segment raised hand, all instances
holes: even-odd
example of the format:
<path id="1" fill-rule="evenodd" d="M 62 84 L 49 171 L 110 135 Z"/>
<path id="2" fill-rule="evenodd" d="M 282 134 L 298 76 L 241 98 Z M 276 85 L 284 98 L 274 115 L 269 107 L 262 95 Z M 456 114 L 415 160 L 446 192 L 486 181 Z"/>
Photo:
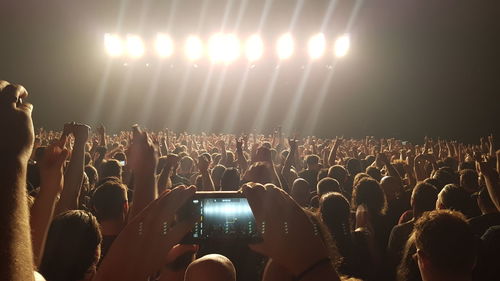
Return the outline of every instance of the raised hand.
<path id="1" fill-rule="evenodd" d="M 33 147 L 34 139 L 34 130 L 31 115 L 33 106 L 23 100 L 28 96 L 26 89 L 20 85 L 10 83 L 6 81 L 0 80 L 0 129 L 2 136 L 0 139 L 0 151 L 3 157 L 10 157 L 20 159 L 24 161 L 28 161 Z"/>
<path id="2" fill-rule="evenodd" d="M 295 276 L 298 276 L 313 265 L 322 260 L 328 259 L 328 255 L 327 248 L 321 238 L 318 227 L 313 224 L 304 211 L 290 196 L 280 189 L 273 185 L 269 184 L 265 186 L 258 184 L 243 186 L 243 193 L 247 198 L 255 217 L 258 228 L 264 238 L 262 243 L 249 245 L 251 249 L 272 258 L 274 260 L 283 266 L 291 273 Z M 338 277 L 333 269 L 330 275 L 323 276 L 323 280 L 339 280 Z M 336 277 L 331 279 L 327 277 Z"/>
<path id="3" fill-rule="evenodd" d="M 46 148 L 40 163 L 40 178 L 41 182 L 40 187 L 40 192 L 44 192 L 48 191 L 52 194 L 57 194 L 61 192 L 63 187 L 63 165 L 69 154 L 68 150 L 64 148 L 65 144 L 67 140 L 67 136 L 63 135 L 59 141 L 53 143 Z"/>
<path id="4" fill-rule="evenodd" d="M 111 248 L 96 274 L 94 281 L 105 280 L 118 280 L 122 281 L 143 280 L 147 280 L 149 276 L 155 275 L 164 264 L 165 260 L 165 255 L 189 232 L 196 221 L 182 221 L 174 224 L 175 216 L 179 208 L 190 198 L 194 195 L 195 191 L 194 185 L 188 188 L 181 186 L 170 191 L 168 190 L 159 198 L 150 204 L 138 215 L 131 221 L 127 225 L 114 242 Z"/>
<path id="5" fill-rule="evenodd" d="M 139 172 L 146 172 L 155 171 L 158 159 L 158 152 L 155 147 L 151 139 L 146 132 L 143 132 L 136 124 L 133 128 L 133 138 L 128 150 L 128 154 L 127 159 L 130 167 L 134 173 Z"/>

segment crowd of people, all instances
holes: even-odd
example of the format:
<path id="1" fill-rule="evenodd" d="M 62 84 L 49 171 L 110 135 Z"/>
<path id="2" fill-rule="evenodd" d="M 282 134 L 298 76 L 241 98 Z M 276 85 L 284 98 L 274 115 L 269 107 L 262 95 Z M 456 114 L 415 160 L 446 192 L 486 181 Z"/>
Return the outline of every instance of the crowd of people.
<path id="1" fill-rule="evenodd" d="M 476 144 L 464 144 L 459 142 L 425 137 L 420 145 L 388 137 L 377 139 L 371 136 L 360 139 L 339 137 L 329 138 L 294 136 L 286 138 L 279 127 L 270 136 L 252 132 L 244 135 L 175 133 L 169 130 L 151 132 L 134 125 L 131 130 L 112 134 L 101 125 L 94 131 L 88 125 L 72 122 L 61 125 L 61 131 L 34 129 L 31 114 L 33 106 L 25 101 L 29 93 L 20 85 L 0 81 L 0 198 L 0 280 L 94 281 L 183 280 L 263 280 L 267 281 L 318 280 L 424 280 L 500 280 L 500 150 L 496 150 L 493 136 L 484 137 Z M 197 191 L 239 191 L 247 198 L 263 240 L 258 243 L 207 243 L 198 245 L 180 244 L 181 240 L 192 228 L 196 221 L 176 221 L 176 212 Z"/>

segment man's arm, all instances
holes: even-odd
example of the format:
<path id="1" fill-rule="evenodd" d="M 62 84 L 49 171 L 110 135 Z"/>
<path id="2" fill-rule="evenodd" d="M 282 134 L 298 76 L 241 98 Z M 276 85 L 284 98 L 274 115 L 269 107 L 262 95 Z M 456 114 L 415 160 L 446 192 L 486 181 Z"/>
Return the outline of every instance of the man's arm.
<path id="1" fill-rule="evenodd" d="M 84 161 L 85 147 L 89 134 L 90 127 L 83 124 L 72 124 L 71 131 L 75 139 L 74 145 L 66 172 L 64 176 L 64 187 L 59 201 L 56 206 L 55 215 L 59 214 L 65 211 L 77 209 L 78 207 L 78 200 L 84 176 Z"/>
<path id="2" fill-rule="evenodd" d="M 0 130 L 2 134 L 0 141 L 0 194 L 0 280 L 19 281 L 34 280 L 33 269 L 33 262 L 26 191 L 26 182 L 27 166 L 34 140 L 34 130 L 31 116 L 32 105 L 22 102 L 28 95 L 24 87 L 0 80 Z"/>
<path id="3" fill-rule="evenodd" d="M 133 126 L 133 138 L 132 143 L 130 146 L 128 158 L 130 167 L 134 177 L 134 184 L 135 190 L 133 203 L 131 207 L 129 218 L 130 219 L 134 217 L 138 214 L 149 204 L 156 199 L 157 195 L 155 173 L 158 160 L 157 152 L 146 132 L 142 132 L 138 126 Z"/>
<path id="4" fill-rule="evenodd" d="M 48 231 L 53 215 L 57 199 L 63 188 L 64 177 L 63 176 L 63 165 L 69 153 L 64 147 L 66 140 L 66 135 L 61 140 L 47 147 L 40 164 L 40 178 L 41 176 L 40 190 L 31 209 L 31 213 L 30 222 L 35 266 L 39 266 L 43 256 L 44 246 Z"/>

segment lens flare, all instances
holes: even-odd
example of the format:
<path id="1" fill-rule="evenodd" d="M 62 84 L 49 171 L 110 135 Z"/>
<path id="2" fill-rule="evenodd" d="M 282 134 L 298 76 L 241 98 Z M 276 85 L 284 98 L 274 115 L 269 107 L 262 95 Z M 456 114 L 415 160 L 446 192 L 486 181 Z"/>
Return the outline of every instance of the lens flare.
<path id="1" fill-rule="evenodd" d="M 104 36 L 104 42 L 105 48 L 107 52 L 110 56 L 118 56 L 122 55 L 124 51 L 124 47 L 122 41 L 119 37 L 119 36 L 107 33 Z"/>
<path id="2" fill-rule="evenodd" d="M 156 38 L 156 50 L 159 56 L 163 58 L 165 58 L 170 57 L 173 53 L 174 49 L 173 44 L 171 37 L 165 34 L 159 33 Z"/>
<path id="3" fill-rule="evenodd" d="M 323 55 L 325 51 L 326 42 L 324 34 L 320 33 L 311 37 L 308 42 L 308 52 L 311 59 L 317 59 L 323 56 Z"/>
<path id="4" fill-rule="evenodd" d="M 200 38 L 196 36 L 190 36 L 186 39 L 185 48 L 185 53 L 188 59 L 192 61 L 194 61 L 200 59 L 203 53 L 203 44 Z"/>
<path id="5" fill-rule="evenodd" d="M 139 36 L 134 35 L 130 35 L 128 36 L 127 37 L 127 51 L 130 56 L 134 58 L 138 58 L 142 56 L 143 55 L 145 50 L 143 41 L 142 40 Z"/>
<path id="6" fill-rule="evenodd" d="M 276 48 L 278 56 L 281 60 L 287 59 L 291 57 L 294 51 L 294 41 L 291 35 L 292 34 L 286 33 L 279 37 Z"/>
<path id="7" fill-rule="evenodd" d="M 334 45 L 334 53 L 336 57 L 343 57 L 348 53 L 350 46 L 350 36 L 347 34 L 345 34 L 337 38 Z"/>
<path id="8" fill-rule="evenodd" d="M 263 42 L 260 36 L 256 34 L 254 34 L 248 38 L 245 44 L 245 54 L 248 61 L 253 62 L 258 60 L 262 57 L 264 49 L 263 44 Z"/>

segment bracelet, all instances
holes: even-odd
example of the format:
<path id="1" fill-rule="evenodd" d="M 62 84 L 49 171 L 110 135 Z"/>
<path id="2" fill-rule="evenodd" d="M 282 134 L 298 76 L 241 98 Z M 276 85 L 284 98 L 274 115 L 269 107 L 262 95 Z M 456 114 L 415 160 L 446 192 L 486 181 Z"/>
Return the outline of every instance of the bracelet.
<path id="1" fill-rule="evenodd" d="M 325 263 L 326 263 L 330 262 L 330 258 L 326 257 L 318 261 L 310 266 L 297 276 L 295 279 L 297 281 L 301 280 L 302 278 L 312 271 L 317 267 Z"/>

